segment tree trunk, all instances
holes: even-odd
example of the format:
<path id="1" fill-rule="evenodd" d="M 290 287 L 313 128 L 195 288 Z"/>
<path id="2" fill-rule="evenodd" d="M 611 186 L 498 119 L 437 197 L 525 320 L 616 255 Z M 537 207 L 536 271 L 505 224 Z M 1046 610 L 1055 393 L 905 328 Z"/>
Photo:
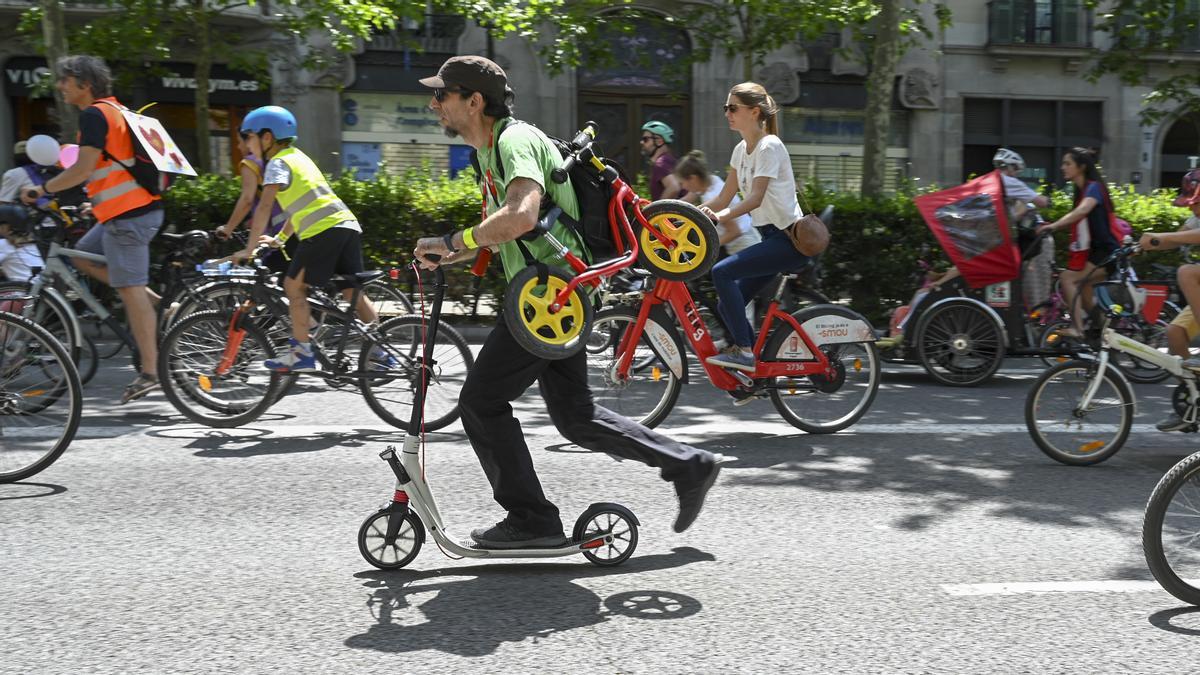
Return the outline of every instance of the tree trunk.
<path id="1" fill-rule="evenodd" d="M 64 19 L 60 0 L 39 0 L 42 11 L 42 25 L 46 59 L 51 72 L 53 72 L 58 59 L 68 54 L 67 38 Z M 64 101 L 56 88 L 54 92 L 55 108 L 60 130 L 59 138 L 61 142 L 73 144 L 76 140 L 78 126 L 78 111 Z"/>
<path id="2" fill-rule="evenodd" d="M 195 77 L 196 86 L 195 95 L 195 137 L 197 148 L 195 167 L 201 173 L 211 172 L 213 168 L 211 145 L 209 93 L 212 58 L 212 49 L 209 20 L 205 0 L 194 0 L 195 14 L 195 42 L 196 46 Z"/>
<path id="3" fill-rule="evenodd" d="M 867 104 L 865 114 L 862 181 L 861 192 L 864 197 L 876 197 L 882 195 L 887 164 L 886 152 L 890 127 L 890 114 L 895 76 L 901 55 L 899 25 L 901 0 L 880 0 L 881 12 L 878 18 L 878 30 L 872 55 L 871 69 L 867 81 Z"/>

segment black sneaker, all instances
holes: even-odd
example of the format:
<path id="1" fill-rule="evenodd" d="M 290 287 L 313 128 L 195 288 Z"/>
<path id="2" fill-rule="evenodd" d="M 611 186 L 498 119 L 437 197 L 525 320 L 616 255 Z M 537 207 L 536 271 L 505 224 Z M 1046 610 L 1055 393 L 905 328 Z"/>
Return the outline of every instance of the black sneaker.
<path id="1" fill-rule="evenodd" d="M 522 531 L 512 525 L 505 519 L 490 528 L 480 528 L 471 532 L 471 537 L 479 547 L 490 549 L 549 548 L 565 544 L 566 539 L 561 533 L 549 535 L 537 535 Z"/>
<path id="2" fill-rule="evenodd" d="M 1172 415 L 1156 424 L 1156 428 L 1160 431 L 1167 432 L 1181 431 L 1189 427 L 1189 423 L 1185 421 L 1177 414 Z"/>
<path id="3" fill-rule="evenodd" d="M 720 470 L 721 455 L 714 455 L 712 459 L 704 465 L 705 471 L 696 477 L 674 481 L 675 488 L 679 501 L 679 512 L 673 527 L 674 531 L 678 533 L 682 532 L 689 528 L 697 518 L 702 507 L 707 493 L 714 483 Z"/>

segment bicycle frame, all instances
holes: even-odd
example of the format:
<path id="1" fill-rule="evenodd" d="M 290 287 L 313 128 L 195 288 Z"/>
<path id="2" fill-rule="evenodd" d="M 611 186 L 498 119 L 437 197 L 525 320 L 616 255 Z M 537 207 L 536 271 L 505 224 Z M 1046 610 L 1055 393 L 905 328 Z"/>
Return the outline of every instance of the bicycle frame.
<path id="1" fill-rule="evenodd" d="M 1098 364 L 1097 375 L 1089 383 L 1080 402 L 1079 409 L 1086 410 L 1090 406 L 1102 379 L 1101 374 L 1105 372 L 1109 362 L 1109 351 L 1122 352 L 1151 363 L 1163 369 L 1181 381 L 1188 389 L 1191 401 L 1200 401 L 1200 391 L 1197 387 L 1197 374 L 1193 371 L 1182 367 L 1182 358 L 1165 353 L 1118 333 L 1107 325 L 1107 320 L 1101 334 L 1101 342 L 1102 346 L 1096 359 Z M 1198 420 L 1187 420 L 1193 422 Z"/>
<path id="2" fill-rule="evenodd" d="M 756 358 L 760 356 L 776 320 L 789 324 L 800 339 L 788 349 L 797 355 L 797 360 L 775 361 L 757 360 L 756 369 L 753 373 L 747 374 L 709 364 L 707 358 L 718 353 L 709 331 L 697 309 L 685 282 L 658 280 L 652 290 L 644 294 L 634 326 L 623 335 L 618 349 L 620 357 L 616 366 L 616 375 L 622 379 L 628 378 L 634 352 L 632 348 L 641 338 L 651 311 L 657 305 L 669 304 L 682 326 L 685 336 L 713 385 L 727 392 L 741 386 L 752 386 L 754 379 L 805 376 L 819 374 L 833 374 L 833 367 L 824 353 L 794 317 L 779 310 L 779 297 L 774 297 L 769 305 L 754 346 Z M 670 340 L 655 340 L 656 347 L 673 351 L 674 347 Z M 849 330 L 831 326 L 820 329 L 827 330 Z"/>
<path id="3" fill-rule="evenodd" d="M 666 247 L 672 248 L 677 244 L 651 225 L 642 213 L 641 203 L 650 203 L 639 198 L 630 186 L 622 180 L 615 170 L 606 165 L 592 154 L 590 161 L 602 175 L 608 176 L 613 193 L 608 206 L 608 217 L 612 238 L 618 250 L 618 256 L 608 261 L 589 266 L 562 244 L 547 231 L 542 234 L 556 249 L 576 274 L 556 296 L 550 308 L 552 312 L 562 308 L 581 284 L 597 286 L 601 279 L 611 276 L 620 270 L 630 267 L 637 259 L 639 252 L 638 240 L 626 212 L 626 205 L 632 206 L 636 221 Z M 625 242 L 630 243 L 626 249 Z"/>
<path id="4" fill-rule="evenodd" d="M 136 353 L 138 347 L 133 337 L 96 297 L 80 281 L 74 269 L 64 261 L 62 257 L 74 257 L 105 265 L 107 260 L 101 255 L 64 247 L 56 242 L 51 242 L 42 271 L 31 283 L 31 295 L 37 297 L 44 287 L 49 288 L 48 283 L 55 281 L 60 281 L 77 294 L 84 304 L 128 346 Z M 82 330 L 76 316 L 72 313 L 71 320 L 74 324 L 72 328 L 77 336 Z"/>

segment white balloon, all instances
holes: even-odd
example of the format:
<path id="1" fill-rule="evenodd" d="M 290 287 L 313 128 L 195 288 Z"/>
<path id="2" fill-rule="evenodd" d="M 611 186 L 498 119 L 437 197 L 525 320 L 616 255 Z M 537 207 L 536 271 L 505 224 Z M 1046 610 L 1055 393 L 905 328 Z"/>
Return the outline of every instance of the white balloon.
<path id="1" fill-rule="evenodd" d="M 38 134 L 28 139 L 26 147 L 26 155 L 35 163 L 46 166 L 53 166 L 59 161 L 60 145 L 57 140 L 50 136 Z"/>

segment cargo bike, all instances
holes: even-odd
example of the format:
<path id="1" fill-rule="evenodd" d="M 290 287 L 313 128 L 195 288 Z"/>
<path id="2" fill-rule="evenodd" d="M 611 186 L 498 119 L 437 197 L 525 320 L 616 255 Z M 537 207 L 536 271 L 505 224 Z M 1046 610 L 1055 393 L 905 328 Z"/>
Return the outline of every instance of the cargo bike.
<path id="1" fill-rule="evenodd" d="M 1040 220 L 1031 212 L 1012 225 L 1000 172 L 992 172 L 955 188 L 919 196 L 914 200 L 924 220 L 948 258 L 958 270 L 959 276 L 932 289 L 909 309 L 903 334 L 881 338 L 876 344 L 885 362 L 919 364 L 939 383 L 952 386 L 978 386 L 993 377 L 1007 357 L 1038 357 L 1048 361 L 1070 358 L 1087 347 L 1076 340 L 1058 339 L 1053 330 L 1067 326 L 1066 314 L 1059 315 L 1060 322 L 1045 324 L 1045 304 L 1026 305 L 1021 263 L 1042 241 L 1034 232 Z M 1165 338 L 1168 287 L 1164 283 L 1134 282 L 1137 293 L 1146 295 L 1139 314 L 1125 316 L 1115 330 L 1158 349 L 1166 349 Z M 1128 355 L 1117 364 L 1133 381 L 1154 382 L 1169 376 L 1157 364 Z M 1116 267 L 1114 275 L 1125 278 L 1132 276 L 1129 267 Z"/>

